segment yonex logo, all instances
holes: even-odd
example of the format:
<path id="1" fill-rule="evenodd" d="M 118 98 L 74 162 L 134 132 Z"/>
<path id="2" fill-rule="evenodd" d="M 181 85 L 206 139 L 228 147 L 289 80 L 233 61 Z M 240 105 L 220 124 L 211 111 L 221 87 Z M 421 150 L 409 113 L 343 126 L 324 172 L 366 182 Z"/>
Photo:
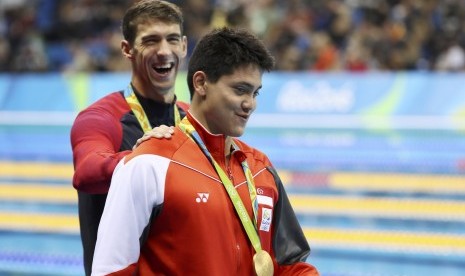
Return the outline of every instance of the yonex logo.
<path id="1" fill-rule="evenodd" d="M 202 203 L 206 203 L 207 202 L 209 197 L 209 193 L 197 193 L 198 195 L 197 199 L 196 197 L 196 202 L 199 203 L 204 202 Z"/>

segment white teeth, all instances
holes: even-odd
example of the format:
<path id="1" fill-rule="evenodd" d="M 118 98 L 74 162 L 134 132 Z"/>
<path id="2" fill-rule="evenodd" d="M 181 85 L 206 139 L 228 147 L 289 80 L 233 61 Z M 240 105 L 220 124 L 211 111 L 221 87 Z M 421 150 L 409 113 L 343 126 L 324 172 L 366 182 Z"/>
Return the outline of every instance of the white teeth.
<path id="1" fill-rule="evenodd" d="M 155 66 L 156 69 L 170 69 L 172 68 L 172 64 L 170 63 L 168 64 L 167 64 Z"/>

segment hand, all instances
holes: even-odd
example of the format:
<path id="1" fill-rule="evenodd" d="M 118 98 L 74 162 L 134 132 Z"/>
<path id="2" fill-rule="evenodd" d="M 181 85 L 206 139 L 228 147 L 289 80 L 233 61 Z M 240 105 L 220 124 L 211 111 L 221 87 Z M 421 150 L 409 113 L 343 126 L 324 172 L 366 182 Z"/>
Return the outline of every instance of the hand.
<path id="1" fill-rule="evenodd" d="M 135 145 L 133 146 L 133 150 L 137 147 L 143 142 L 153 137 L 154 138 L 160 139 L 164 138 L 169 140 L 174 133 L 174 127 L 172 126 L 161 125 L 159 126 L 154 128 L 150 131 L 146 132 L 142 137 L 137 140 Z"/>

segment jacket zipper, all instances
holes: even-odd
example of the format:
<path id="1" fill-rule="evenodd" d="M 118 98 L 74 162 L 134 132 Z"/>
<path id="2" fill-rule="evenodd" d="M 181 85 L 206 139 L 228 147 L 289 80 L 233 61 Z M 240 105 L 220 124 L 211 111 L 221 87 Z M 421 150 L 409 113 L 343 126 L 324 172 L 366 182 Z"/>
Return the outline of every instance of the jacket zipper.
<path id="1" fill-rule="evenodd" d="M 229 178 L 231 181 L 234 186 L 234 179 L 231 169 L 232 168 L 228 165 L 227 169 Z"/>

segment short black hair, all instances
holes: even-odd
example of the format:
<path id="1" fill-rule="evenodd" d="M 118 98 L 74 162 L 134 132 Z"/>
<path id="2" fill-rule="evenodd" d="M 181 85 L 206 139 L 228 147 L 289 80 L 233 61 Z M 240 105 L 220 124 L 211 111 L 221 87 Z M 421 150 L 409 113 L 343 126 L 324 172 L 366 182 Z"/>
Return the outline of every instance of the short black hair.
<path id="1" fill-rule="evenodd" d="M 228 27 L 214 29 L 202 38 L 197 44 L 189 60 L 187 78 L 191 99 L 194 93 L 193 82 L 193 75 L 198 71 L 203 71 L 206 75 L 208 80 L 214 83 L 218 81 L 220 77 L 231 74 L 239 67 L 251 64 L 255 64 L 263 71 L 271 71 L 274 67 L 274 59 L 261 40 L 256 35 L 245 29 L 236 29 Z"/>

